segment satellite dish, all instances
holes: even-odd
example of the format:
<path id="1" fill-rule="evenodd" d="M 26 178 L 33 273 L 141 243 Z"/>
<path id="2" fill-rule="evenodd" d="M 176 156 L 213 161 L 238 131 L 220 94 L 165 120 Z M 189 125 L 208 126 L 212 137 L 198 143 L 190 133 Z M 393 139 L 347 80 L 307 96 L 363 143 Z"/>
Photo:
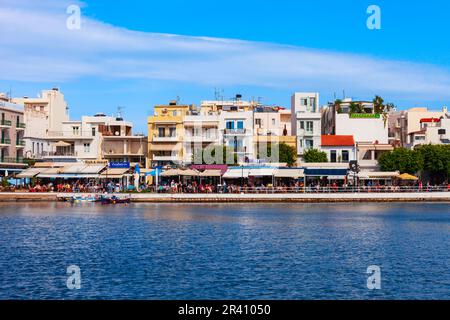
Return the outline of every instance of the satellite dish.
<path id="1" fill-rule="evenodd" d="M 115 131 L 115 136 L 119 136 L 120 135 L 119 131 Z"/>

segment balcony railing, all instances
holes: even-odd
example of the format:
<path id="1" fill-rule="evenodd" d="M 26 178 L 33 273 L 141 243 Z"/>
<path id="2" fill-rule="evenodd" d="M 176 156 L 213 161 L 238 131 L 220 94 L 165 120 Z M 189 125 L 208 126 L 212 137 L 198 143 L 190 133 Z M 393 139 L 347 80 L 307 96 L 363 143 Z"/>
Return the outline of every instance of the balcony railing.
<path id="1" fill-rule="evenodd" d="M 17 123 L 16 126 L 17 129 L 25 129 L 26 128 L 26 124 L 24 123 Z"/>
<path id="2" fill-rule="evenodd" d="M 26 143 L 24 140 L 17 140 L 16 142 L 16 146 L 23 147 L 27 144 Z"/>
<path id="3" fill-rule="evenodd" d="M 5 126 L 11 127 L 12 126 L 12 122 L 9 120 L 1 120 L 0 123 L 0 125 Z"/>
<path id="4" fill-rule="evenodd" d="M 1 163 L 16 163 L 21 164 L 28 163 L 28 161 L 21 157 L 1 157 L 0 160 Z"/>
<path id="5" fill-rule="evenodd" d="M 244 134 L 246 133 L 246 129 L 224 129 L 224 134 L 236 135 L 237 134 Z"/>
<path id="6" fill-rule="evenodd" d="M 0 144 L 9 145 L 11 144 L 11 139 L 7 138 L 2 138 Z"/>

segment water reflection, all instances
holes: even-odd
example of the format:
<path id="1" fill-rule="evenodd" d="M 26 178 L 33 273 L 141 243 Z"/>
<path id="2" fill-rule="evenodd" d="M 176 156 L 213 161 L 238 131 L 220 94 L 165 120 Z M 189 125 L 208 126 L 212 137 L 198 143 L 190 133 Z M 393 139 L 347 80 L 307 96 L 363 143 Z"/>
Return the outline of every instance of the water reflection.
<path id="1" fill-rule="evenodd" d="M 0 298 L 57 299 L 85 298 L 212 299 L 305 299 L 420 298 L 448 298 L 450 254 L 448 247 L 450 236 L 450 215 L 447 204 L 212 204 L 139 204 L 108 206 L 95 204 L 45 203 L 1 203 L 0 209 Z M 365 286 L 367 265 L 381 265 L 384 275 L 382 292 L 369 292 Z M 66 267 L 72 264 L 80 265 L 83 276 L 83 288 L 76 292 L 68 291 L 65 285 Z"/>

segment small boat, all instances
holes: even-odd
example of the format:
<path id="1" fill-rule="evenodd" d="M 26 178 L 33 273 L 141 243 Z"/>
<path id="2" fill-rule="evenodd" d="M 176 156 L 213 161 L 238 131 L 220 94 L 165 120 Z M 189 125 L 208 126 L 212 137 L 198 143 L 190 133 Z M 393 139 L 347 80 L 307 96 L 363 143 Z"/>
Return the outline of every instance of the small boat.
<path id="1" fill-rule="evenodd" d="M 93 196 L 85 196 L 87 197 L 81 196 L 72 196 L 69 201 L 73 203 L 88 203 L 97 202 L 101 201 L 101 199 L 97 197 Z"/>
<path id="2" fill-rule="evenodd" d="M 116 196 L 111 196 L 113 197 L 102 197 L 101 199 L 101 203 L 106 205 L 107 204 L 122 204 L 129 203 L 131 202 L 131 198 L 120 198 Z"/>

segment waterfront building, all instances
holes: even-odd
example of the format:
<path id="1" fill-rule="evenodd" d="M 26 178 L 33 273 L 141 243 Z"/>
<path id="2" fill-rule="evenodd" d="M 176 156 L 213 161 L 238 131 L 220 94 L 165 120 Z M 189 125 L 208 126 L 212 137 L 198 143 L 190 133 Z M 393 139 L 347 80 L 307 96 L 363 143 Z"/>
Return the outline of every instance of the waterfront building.
<path id="1" fill-rule="evenodd" d="M 321 135 L 321 150 L 327 154 L 328 161 L 331 163 L 348 163 L 352 161 L 356 160 L 356 147 L 354 139 L 352 135 Z"/>
<path id="2" fill-rule="evenodd" d="M 421 126 L 419 131 L 414 132 L 410 133 L 408 137 L 411 142 L 410 147 L 414 148 L 421 145 L 432 144 L 439 144 L 450 145 L 450 115 L 446 115 L 445 117 L 437 118 L 424 118 L 420 120 Z"/>
<path id="3" fill-rule="evenodd" d="M 83 116 L 81 120 L 73 121 L 63 121 L 61 127 L 61 131 L 49 131 L 45 139 L 49 147 L 49 151 L 42 154 L 42 159 L 48 161 L 95 161 L 118 162 L 139 163 L 145 166 L 147 138 L 143 135 L 137 135 L 133 134 L 133 124 L 120 117 L 113 117 L 100 113 L 93 116 Z"/>
<path id="4" fill-rule="evenodd" d="M 63 95 L 57 87 L 49 90 L 43 90 L 37 98 L 30 98 L 26 96 L 21 98 L 12 98 L 12 101 L 23 106 L 25 127 L 24 136 L 25 145 L 24 150 L 24 155 L 28 158 L 42 158 L 42 156 L 51 152 L 51 146 L 46 139 L 50 132 L 58 132 L 62 130 L 63 122 L 69 120 L 68 105 Z"/>
<path id="5" fill-rule="evenodd" d="M 25 128 L 24 119 L 23 106 L 19 104 L 10 102 L 10 99 L 3 94 L 0 94 L 0 169 L 0 173 L 3 177 L 6 172 L 10 175 L 17 171 L 20 171 L 27 166 L 24 162 L 24 149 L 25 145 L 24 138 L 24 132 Z"/>
<path id="6" fill-rule="evenodd" d="M 221 135 L 223 145 L 233 150 L 233 151 L 237 156 L 238 163 L 245 163 L 254 162 L 254 144 L 253 140 L 254 132 L 253 128 L 254 118 L 254 111 L 249 111 L 238 110 L 234 111 L 221 111 L 219 115 L 219 131 Z"/>
<path id="7" fill-rule="evenodd" d="M 254 130 L 255 136 L 253 137 L 254 143 L 255 159 L 259 159 L 263 153 L 262 148 L 270 148 L 271 145 L 283 143 L 295 148 L 296 148 L 297 137 L 292 135 L 291 124 L 291 111 L 281 107 L 259 107 L 255 109 L 254 116 Z"/>
<path id="8" fill-rule="evenodd" d="M 191 111 L 191 114 L 186 116 L 183 121 L 183 128 L 184 132 L 183 137 L 183 145 L 184 149 L 183 154 L 184 155 L 183 162 L 186 163 L 190 163 L 198 160 L 199 164 L 201 164 L 203 159 L 194 160 L 194 153 L 209 147 L 215 146 L 221 144 L 221 136 L 219 130 L 219 118 L 217 114 L 213 112 L 205 111 L 199 111 L 201 112 Z"/>
<path id="9" fill-rule="evenodd" d="M 185 133 L 185 129 L 183 123 L 185 117 L 190 115 L 192 110 L 196 110 L 193 105 L 179 105 L 176 101 L 172 101 L 167 105 L 158 105 L 154 107 L 154 115 L 148 118 L 148 165 L 152 167 L 159 166 L 164 166 L 178 164 L 182 164 L 186 159 L 184 155 L 183 137 Z"/>
<path id="10" fill-rule="evenodd" d="M 441 111 L 431 111 L 426 108 L 413 108 L 403 111 L 394 111 L 389 114 L 389 142 L 396 147 L 412 148 L 418 144 L 422 144 L 425 139 L 423 119 L 438 119 L 447 117 L 447 108 L 443 107 Z"/>
<path id="11" fill-rule="evenodd" d="M 378 164 L 378 158 L 385 152 L 393 151 L 393 146 L 389 144 L 389 135 L 388 124 L 389 116 L 386 114 L 377 113 L 372 102 L 366 101 L 354 101 L 351 99 L 344 99 L 340 104 L 332 103 L 322 109 L 322 131 L 324 135 L 352 135 L 355 141 L 357 158 L 360 169 L 368 171 L 375 171 L 379 169 Z M 353 109 L 357 106 L 357 110 Z"/>
<path id="12" fill-rule="evenodd" d="M 389 144 L 396 148 L 401 147 L 406 147 L 408 139 L 407 122 L 407 115 L 408 111 L 406 110 L 396 111 L 398 110 L 394 110 L 389 113 L 388 126 L 388 134 Z"/>
<path id="13" fill-rule="evenodd" d="M 292 135 L 297 137 L 297 141 L 296 142 L 299 161 L 303 161 L 303 156 L 306 151 L 310 149 L 319 149 L 321 142 L 321 114 L 319 110 L 319 93 L 309 93 L 297 92 L 292 95 L 291 100 L 291 127 Z"/>

